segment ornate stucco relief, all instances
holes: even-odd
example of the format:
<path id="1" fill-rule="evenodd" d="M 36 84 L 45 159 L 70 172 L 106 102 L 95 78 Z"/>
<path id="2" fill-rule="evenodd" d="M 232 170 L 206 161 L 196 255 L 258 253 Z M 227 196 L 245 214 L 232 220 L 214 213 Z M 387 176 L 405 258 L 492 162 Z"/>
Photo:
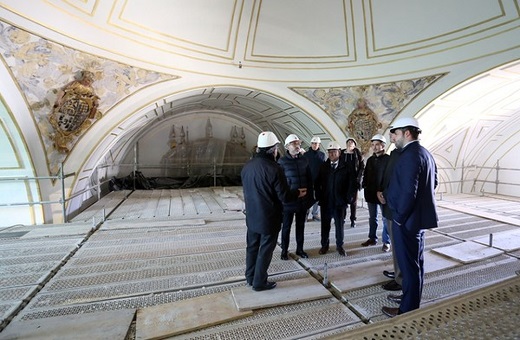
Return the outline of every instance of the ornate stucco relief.
<path id="1" fill-rule="evenodd" d="M 10 69 L 25 97 L 40 132 L 40 137 L 45 147 L 50 172 L 56 175 L 60 163 L 65 161 L 67 156 L 84 132 L 103 117 L 106 112 L 121 100 L 142 88 L 151 84 L 178 77 L 151 71 L 119 63 L 75 50 L 53 42 L 0 21 L 0 54 L 4 62 Z M 91 86 L 95 96 L 99 98 L 97 105 L 98 114 L 89 116 L 89 123 L 87 127 L 66 139 L 66 145 L 56 145 L 56 123 L 52 125 L 53 112 L 56 108 L 56 104 L 60 105 L 58 95 L 70 84 L 81 80 L 86 71 L 92 78 Z"/>
<path id="2" fill-rule="evenodd" d="M 370 139 L 374 134 L 383 132 L 403 108 L 412 100 L 443 75 L 433 75 L 427 77 L 386 83 L 356 86 L 352 86 L 325 88 L 293 88 L 294 91 L 312 101 L 326 112 L 345 132 L 347 136 L 355 138 L 361 151 L 365 154 L 369 153 Z"/>

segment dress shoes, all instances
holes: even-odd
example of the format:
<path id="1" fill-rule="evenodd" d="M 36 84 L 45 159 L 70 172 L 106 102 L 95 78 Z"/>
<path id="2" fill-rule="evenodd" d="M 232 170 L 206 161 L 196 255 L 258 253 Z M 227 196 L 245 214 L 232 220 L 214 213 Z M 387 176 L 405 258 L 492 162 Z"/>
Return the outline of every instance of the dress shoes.
<path id="1" fill-rule="evenodd" d="M 389 294 L 387 297 L 387 299 L 393 302 L 400 304 L 403 296 L 402 294 L 400 295 L 393 294 Z"/>
<path id="2" fill-rule="evenodd" d="M 351 228 L 355 228 L 356 226 L 356 224 L 353 220 L 351 223 Z"/>
<path id="3" fill-rule="evenodd" d="M 392 280 L 382 285 L 382 288 L 389 291 L 398 291 L 402 289 L 402 286 L 398 284 L 395 280 Z"/>
<path id="4" fill-rule="evenodd" d="M 373 239 L 368 239 L 368 240 L 362 243 L 361 246 L 366 247 L 370 246 L 375 245 L 377 244 L 377 240 Z"/>
<path id="5" fill-rule="evenodd" d="M 382 308 L 382 312 L 386 315 L 392 318 L 400 314 L 399 308 L 396 308 L 383 306 Z"/>
<path id="6" fill-rule="evenodd" d="M 317 222 L 321 221 L 321 218 L 317 216 L 316 216 L 312 218 L 312 220 Z"/>
<path id="7" fill-rule="evenodd" d="M 282 252 L 281 255 L 281 260 L 287 260 L 289 259 L 288 254 L 287 252 Z"/>
<path id="8" fill-rule="evenodd" d="M 307 253 L 303 251 L 297 251 L 296 254 L 298 256 L 301 258 L 307 258 L 309 257 Z"/>
<path id="9" fill-rule="evenodd" d="M 321 247 L 320 251 L 319 249 L 319 254 L 321 254 L 322 255 L 327 253 L 329 249 L 329 247 L 327 246 L 325 247 Z"/>
<path id="10" fill-rule="evenodd" d="M 346 256 L 346 254 L 345 250 L 341 247 L 337 247 L 337 251 L 340 256 Z"/>
<path id="11" fill-rule="evenodd" d="M 270 290 L 276 287 L 276 282 L 272 282 L 268 281 L 262 286 L 256 287 L 251 288 L 255 291 L 259 291 Z"/>
<path id="12" fill-rule="evenodd" d="M 395 277 L 395 272 L 384 270 L 383 273 L 383 275 L 391 279 L 394 279 Z"/>

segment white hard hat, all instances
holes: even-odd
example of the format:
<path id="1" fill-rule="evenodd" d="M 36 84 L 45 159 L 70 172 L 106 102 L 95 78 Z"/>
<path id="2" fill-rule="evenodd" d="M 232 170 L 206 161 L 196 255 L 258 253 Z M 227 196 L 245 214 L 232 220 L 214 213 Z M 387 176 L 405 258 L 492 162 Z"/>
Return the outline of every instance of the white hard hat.
<path id="1" fill-rule="evenodd" d="M 300 140 L 297 135 L 293 134 L 290 134 L 285 140 L 285 144 L 286 146 L 292 142 L 296 141 L 300 141 Z"/>
<path id="2" fill-rule="evenodd" d="M 321 143 L 321 141 L 320 137 L 316 136 L 315 136 L 311 139 L 311 143 Z"/>
<path id="3" fill-rule="evenodd" d="M 280 142 L 274 133 L 270 131 L 264 131 L 259 134 L 257 142 L 257 147 L 262 148 L 271 147 Z"/>
<path id="4" fill-rule="evenodd" d="M 328 143 L 327 150 L 331 150 L 335 149 L 337 150 L 341 150 L 341 148 L 340 144 L 336 141 L 332 141 Z"/>
<path id="5" fill-rule="evenodd" d="M 397 129 L 408 127 L 413 127 L 417 129 L 420 134 L 421 130 L 419 127 L 419 124 L 417 120 L 417 119 L 410 117 L 404 117 L 402 118 L 398 118 L 389 128 L 392 133 Z"/>
<path id="6" fill-rule="evenodd" d="M 357 147 L 357 141 L 352 137 L 347 137 L 346 142 L 347 144 L 349 140 L 352 140 Z"/>
<path id="7" fill-rule="evenodd" d="M 384 136 L 380 134 L 378 134 L 374 135 L 371 139 L 371 141 L 379 141 L 383 143 L 384 144 L 386 144 L 386 138 Z"/>

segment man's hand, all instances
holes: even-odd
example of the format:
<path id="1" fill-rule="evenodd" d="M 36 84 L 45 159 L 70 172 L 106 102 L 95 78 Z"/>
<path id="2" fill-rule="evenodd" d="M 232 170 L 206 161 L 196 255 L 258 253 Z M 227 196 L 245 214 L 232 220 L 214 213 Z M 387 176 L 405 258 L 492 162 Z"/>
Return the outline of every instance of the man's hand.
<path id="1" fill-rule="evenodd" d="M 383 192 L 378 191 L 377 194 L 376 193 L 378 199 L 381 203 L 382 204 L 386 204 L 386 201 L 383 195 Z"/>

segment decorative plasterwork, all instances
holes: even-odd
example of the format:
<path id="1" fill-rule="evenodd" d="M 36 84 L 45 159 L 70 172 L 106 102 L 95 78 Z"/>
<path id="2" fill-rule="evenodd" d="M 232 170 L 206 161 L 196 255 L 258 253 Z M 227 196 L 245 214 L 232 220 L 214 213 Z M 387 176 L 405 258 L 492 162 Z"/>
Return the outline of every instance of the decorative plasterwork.
<path id="1" fill-rule="evenodd" d="M 394 82 L 357 86 L 322 88 L 293 88 L 294 91 L 310 100 L 323 109 L 349 137 L 354 137 L 357 141 L 359 146 L 364 154 L 369 152 L 370 139 L 374 134 L 384 132 L 392 121 L 403 109 L 409 103 L 429 86 L 443 75 L 439 74 L 426 77 Z"/>
<path id="2" fill-rule="evenodd" d="M 76 78 L 83 71 L 91 72 L 94 77 L 93 88 L 99 99 L 99 110 L 101 117 L 92 121 L 94 125 L 102 116 L 120 101 L 142 88 L 151 84 L 170 79 L 175 79 L 175 76 L 167 75 L 119 63 L 75 50 L 42 38 L 10 25 L 6 23 L 0 22 L 0 54 L 17 82 L 33 115 L 34 120 L 40 132 L 40 137 L 45 147 L 51 175 L 57 173 L 59 164 L 65 161 L 68 153 L 60 153 L 55 147 L 50 136 L 54 133 L 54 128 L 49 121 L 49 116 L 56 101 L 59 90 Z M 82 136 L 77 136 L 71 143 L 71 150 Z"/>

